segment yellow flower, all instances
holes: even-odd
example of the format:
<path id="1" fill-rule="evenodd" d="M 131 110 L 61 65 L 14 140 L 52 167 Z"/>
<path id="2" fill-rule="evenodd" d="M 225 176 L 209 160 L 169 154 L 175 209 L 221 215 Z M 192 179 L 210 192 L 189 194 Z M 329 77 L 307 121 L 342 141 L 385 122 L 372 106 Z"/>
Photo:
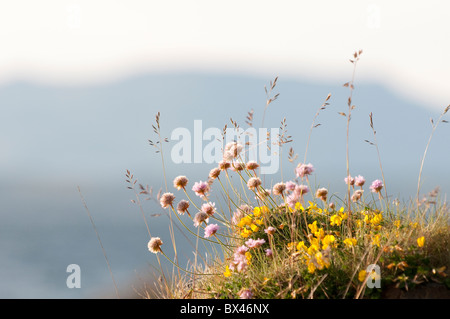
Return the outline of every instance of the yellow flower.
<path id="1" fill-rule="evenodd" d="M 357 242 L 358 241 L 354 238 L 348 238 L 343 241 L 344 243 L 347 247 L 355 246 Z"/>
<path id="2" fill-rule="evenodd" d="M 342 222 L 342 218 L 336 214 L 330 217 L 330 223 L 332 226 L 335 225 L 340 226 Z"/>
<path id="3" fill-rule="evenodd" d="M 302 211 L 304 211 L 304 208 L 300 202 L 297 202 L 295 205 L 295 210 Z"/>
<path id="4" fill-rule="evenodd" d="M 287 247 L 289 251 L 293 250 L 296 246 L 296 242 L 291 242 L 287 244 Z"/>
<path id="5" fill-rule="evenodd" d="M 381 235 L 379 234 L 378 234 L 374 236 L 372 241 L 372 245 L 378 245 L 376 246 L 380 247 L 380 239 Z"/>
<path id="6" fill-rule="evenodd" d="M 264 218 L 259 218 L 261 219 L 257 219 L 253 222 L 256 224 L 260 225 L 264 224 L 263 219 Z"/>
<path id="7" fill-rule="evenodd" d="M 251 263 L 252 256 L 250 252 L 247 251 L 245 254 L 245 256 L 247 260 L 247 264 L 250 265 Z"/>
<path id="8" fill-rule="evenodd" d="M 317 222 L 318 221 L 314 221 L 313 223 L 308 225 L 308 226 L 310 229 L 312 233 L 316 233 L 318 231 Z"/>
<path id="9" fill-rule="evenodd" d="M 222 274 L 226 277 L 230 277 L 232 274 L 228 266 L 226 266 L 225 272 Z"/>
<path id="10" fill-rule="evenodd" d="M 329 259 L 324 256 L 321 252 L 317 252 L 315 255 L 315 260 L 317 263 L 317 268 L 320 270 L 324 268 L 324 267 L 328 268 L 330 264 Z"/>
<path id="11" fill-rule="evenodd" d="M 335 237 L 332 235 L 327 235 L 323 238 L 322 242 L 323 246 L 322 247 L 323 250 L 325 250 L 335 241 Z"/>
<path id="12" fill-rule="evenodd" d="M 252 219 L 251 216 L 248 215 L 242 218 L 241 219 L 238 224 L 239 227 L 244 227 L 245 225 L 249 225 L 249 227 L 252 223 Z"/>
<path id="13" fill-rule="evenodd" d="M 308 272 L 312 274 L 313 273 L 314 273 L 316 269 L 315 265 L 311 262 L 309 262 L 307 266 L 308 268 Z"/>
<path id="14" fill-rule="evenodd" d="M 323 228 L 321 228 L 317 230 L 314 234 L 316 237 L 316 238 L 321 239 L 325 236 Z"/>
<path id="15" fill-rule="evenodd" d="M 339 213 L 343 213 L 344 211 L 344 207 L 342 207 L 339 209 Z"/>
<path id="16" fill-rule="evenodd" d="M 240 232 L 241 237 L 246 238 L 251 235 L 252 231 L 246 228 L 244 228 L 241 233 Z"/>
<path id="17" fill-rule="evenodd" d="M 344 213 L 340 212 L 339 215 L 340 216 L 342 220 L 346 220 L 348 218 L 348 214 L 346 213 Z"/>
<path id="18" fill-rule="evenodd" d="M 421 238 L 420 236 L 417 240 L 417 243 L 419 247 L 423 247 L 425 243 L 425 238 L 423 235 Z"/>
<path id="19" fill-rule="evenodd" d="M 259 207 L 255 207 L 253 211 L 255 217 L 259 217 L 261 214 L 261 208 Z"/>
<path id="20" fill-rule="evenodd" d="M 358 280 L 361 282 L 365 282 L 363 281 L 367 278 L 366 277 L 367 274 L 365 270 L 361 270 L 358 275 Z"/>
<path id="21" fill-rule="evenodd" d="M 301 250 L 302 250 L 306 252 L 307 250 L 307 248 L 304 242 L 305 241 L 300 241 L 297 245 L 296 249 L 300 251 Z"/>
<path id="22" fill-rule="evenodd" d="M 400 220 L 396 220 L 394 223 L 394 226 L 398 229 L 399 229 L 401 225 L 401 221 Z"/>
<path id="23" fill-rule="evenodd" d="M 370 222 L 375 226 L 380 224 L 383 219 L 382 214 L 380 213 L 378 214 L 377 214 L 372 218 Z"/>
<path id="24" fill-rule="evenodd" d="M 259 229 L 260 228 L 256 225 L 255 224 L 251 224 L 250 227 L 253 232 L 257 232 Z"/>
<path id="25" fill-rule="evenodd" d="M 317 244 L 313 244 L 308 248 L 307 253 L 311 256 L 312 256 L 317 252 L 319 251 L 319 246 Z"/>

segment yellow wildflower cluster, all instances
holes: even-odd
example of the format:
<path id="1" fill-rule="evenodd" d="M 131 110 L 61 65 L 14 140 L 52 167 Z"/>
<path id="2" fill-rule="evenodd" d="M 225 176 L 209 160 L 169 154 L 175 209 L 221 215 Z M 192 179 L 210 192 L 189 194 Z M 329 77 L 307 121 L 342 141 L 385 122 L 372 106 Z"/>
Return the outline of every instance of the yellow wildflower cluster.
<path id="1" fill-rule="evenodd" d="M 332 215 L 330 218 L 330 225 L 332 226 L 337 225 L 335 226 L 340 226 L 342 223 L 342 221 L 347 219 L 348 217 L 347 213 L 344 213 L 344 208 L 342 207 L 337 214 Z"/>
<path id="2" fill-rule="evenodd" d="M 329 234 L 325 235 L 323 228 L 317 226 L 317 221 L 312 222 L 314 223 L 308 225 L 309 229 L 311 230 L 311 234 L 308 236 L 309 246 L 303 241 L 296 243 L 288 243 L 288 249 L 292 251 L 294 246 L 298 252 L 295 253 L 300 253 L 303 261 L 307 267 L 309 272 L 313 273 L 317 270 L 321 270 L 330 266 L 330 256 L 331 248 L 336 248 L 336 239 L 334 235 Z"/>
<path id="3" fill-rule="evenodd" d="M 263 213 L 267 213 L 269 211 L 267 207 L 263 206 L 264 207 L 255 207 L 252 213 L 249 214 L 241 218 L 237 225 L 239 227 L 240 231 L 240 235 L 242 238 L 246 238 L 250 236 L 251 234 L 259 231 L 261 225 L 263 225 L 263 219 L 262 215 Z"/>
<path id="4" fill-rule="evenodd" d="M 381 212 L 377 213 L 378 212 L 361 211 L 361 213 L 364 217 L 363 220 L 364 224 L 369 226 L 374 230 L 376 231 L 381 229 L 381 224 L 383 221 L 383 217 Z M 361 223 L 358 223 L 358 226 L 361 226 Z"/>

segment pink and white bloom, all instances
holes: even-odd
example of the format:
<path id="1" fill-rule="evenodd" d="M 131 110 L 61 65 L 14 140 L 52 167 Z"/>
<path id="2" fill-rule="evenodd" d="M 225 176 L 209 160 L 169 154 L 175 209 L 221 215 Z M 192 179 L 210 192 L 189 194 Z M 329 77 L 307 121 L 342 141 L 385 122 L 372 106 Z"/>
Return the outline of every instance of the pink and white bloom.
<path id="1" fill-rule="evenodd" d="M 312 164 L 311 163 L 307 164 L 304 164 L 300 163 L 296 168 L 296 176 L 302 178 L 306 176 L 311 175 L 314 170 L 314 168 Z"/>
<path id="2" fill-rule="evenodd" d="M 264 230 L 265 233 L 269 235 L 271 235 L 275 233 L 276 229 L 274 227 L 270 226 L 268 228 Z"/>
<path id="3" fill-rule="evenodd" d="M 204 237 L 207 238 L 213 236 L 219 230 L 219 226 L 216 224 L 209 224 L 209 225 L 205 227 L 205 232 Z"/>
<path id="4" fill-rule="evenodd" d="M 266 240 L 262 239 L 253 240 L 255 239 L 250 239 L 245 242 L 245 243 L 248 248 L 257 248 L 261 246 L 266 242 L 264 241 Z"/>
<path id="5" fill-rule="evenodd" d="M 293 191 L 294 191 L 294 190 L 297 185 L 295 182 L 289 181 L 285 183 L 286 187 L 286 190 Z"/>
<path id="6" fill-rule="evenodd" d="M 355 185 L 361 187 L 365 184 L 365 180 L 366 181 L 364 177 L 360 175 L 359 175 L 355 177 Z"/>
<path id="7" fill-rule="evenodd" d="M 226 161 L 230 161 L 238 157 L 243 148 L 242 144 L 241 144 L 237 142 L 231 142 L 227 144 L 226 143 L 223 154 L 223 160 Z"/>
<path id="8" fill-rule="evenodd" d="M 206 197 L 206 195 L 210 190 L 210 185 L 206 182 L 201 181 L 199 182 L 195 182 L 192 188 L 192 189 L 196 194 L 197 196 L 202 197 Z"/>
<path id="9" fill-rule="evenodd" d="M 215 203 L 207 202 L 209 203 L 204 203 L 201 208 L 201 211 L 205 212 L 208 216 L 211 216 L 216 212 Z"/>
<path id="10" fill-rule="evenodd" d="M 240 291 L 239 294 L 240 299 L 251 299 L 253 296 L 253 294 L 251 290 L 249 289 L 244 289 Z"/>
<path id="11" fill-rule="evenodd" d="M 345 178 L 344 179 L 345 183 L 348 185 L 349 185 L 353 186 L 355 183 L 355 179 L 353 177 L 349 176 Z"/>
<path id="12" fill-rule="evenodd" d="M 373 181 L 370 187 L 371 191 L 377 193 L 379 193 L 383 187 L 383 184 L 381 180 L 376 180 L 374 181 Z"/>

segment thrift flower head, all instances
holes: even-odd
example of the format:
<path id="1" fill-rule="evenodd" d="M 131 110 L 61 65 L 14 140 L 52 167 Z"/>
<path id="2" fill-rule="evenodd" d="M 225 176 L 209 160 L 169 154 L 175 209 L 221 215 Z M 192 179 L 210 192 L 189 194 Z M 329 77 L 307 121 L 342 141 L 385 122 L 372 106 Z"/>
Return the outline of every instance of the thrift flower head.
<path id="1" fill-rule="evenodd" d="M 309 192 L 309 190 L 308 186 L 301 184 L 302 185 L 297 185 L 294 190 L 294 193 L 298 195 L 298 196 L 302 196 Z"/>
<path id="2" fill-rule="evenodd" d="M 182 200 L 178 203 L 177 208 L 177 212 L 182 215 L 183 214 L 187 211 L 190 205 L 190 203 L 186 200 Z"/>
<path id="3" fill-rule="evenodd" d="M 238 157 L 239 153 L 241 152 L 243 148 L 242 144 L 235 142 L 231 142 L 227 144 L 226 144 L 223 155 L 223 159 L 227 161 L 229 161 L 233 159 Z"/>
<path id="4" fill-rule="evenodd" d="M 218 167 L 214 168 L 210 171 L 209 176 L 210 179 L 215 179 L 219 177 L 221 171 Z"/>
<path id="5" fill-rule="evenodd" d="M 231 165 L 231 169 L 236 172 L 244 170 L 246 166 L 245 165 L 244 163 L 238 162 L 233 162 Z"/>
<path id="6" fill-rule="evenodd" d="M 351 200 L 354 202 L 356 202 L 360 200 L 362 196 L 363 192 L 364 191 L 359 189 L 355 191 L 351 197 Z"/>
<path id="7" fill-rule="evenodd" d="M 287 182 L 286 183 L 286 189 L 290 191 L 294 191 L 295 188 L 297 184 L 295 182 L 289 181 Z"/>
<path id="8" fill-rule="evenodd" d="M 209 203 L 204 203 L 201 208 L 201 211 L 205 213 L 209 216 L 211 216 L 216 212 L 215 203 L 207 202 Z"/>
<path id="9" fill-rule="evenodd" d="M 219 162 L 218 167 L 221 171 L 228 170 L 226 169 L 230 168 L 231 164 L 227 161 L 221 161 L 222 162 Z"/>
<path id="10" fill-rule="evenodd" d="M 149 251 L 156 254 L 156 253 L 161 252 L 161 248 L 160 248 L 163 243 L 159 237 L 152 237 L 150 241 L 148 243 L 148 247 Z"/>
<path id="11" fill-rule="evenodd" d="M 353 177 L 349 176 L 344 179 L 345 183 L 351 185 L 352 187 L 355 183 L 355 179 Z"/>
<path id="12" fill-rule="evenodd" d="M 249 289 L 242 289 L 239 293 L 240 300 L 241 299 L 251 299 L 253 296 L 253 294 L 251 290 Z"/>
<path id="13" fill-rule="evenodd" d="M 271 257 L 273 255 L 273 251 L 269 248 L 265 250 L 266 254 L 267 257 Z"/>
<path id="14" fill-rule="evenodd" d="M 205 227 L 205 232 L 204 237 L 206 238 L 210 237 L 216 233 L 218 231 L 219 227 L 217 224 L 209 224 L 209 225 Z"/>
<path id="15" fill-rule="evenodd" d="M 316 191 L 316 197 L 324 201 L 328 200 L 327 199 L 328 190 L 325 188 L 321 188 Z"/>
<path id="16" fill-rule="evenodd" d="M 209 216 L 208 214 L 202 211 L 200 211 L 195 215 L 193 220 L 194 222 L 194 226 L 197 227 L 203 222 L 207 223 Z"/>
<path id="17" fill-rule="evenodd" d="M 259 168 L 260 165 L 255 161 L 249 161 L 248 163 L 247 161 L 246 168 L 249 170 L 257 170 L 255 169 Z"/>
<path id="18" fill-rule="evenodd" d="M 248 180 L 247 185 L 250 190 L 253 190 L 258 187 L 262 184 L 261 179 L 257 177 L 253 177 Z"/>
<path id="19" fill-rule="evenodd" d="M 160 203 L 163 208 L 168 208 L 166 207 L 172 206 L 173 202 L 175 198 L 175 196 L 171 193 L 165 193 L 161 196 L 160 201 Z"/>
<path id="20" fill-rule="evenodd" d="M 266 242 L 264 241 L 266 240 L 262 239 L 253 240 L 255 239 L 250 239 L 245 242 L 245 243 L 248 248 L 257 248 L 264 244 Z"/>
<path id="21" fill-rule="evenodd" d="M 199 181 L 201 182 L 196 182 L 193 186 L 192 190 L 196 193 L 197 196 L 201 197 L 205 197 L 206 195 L 210 190 L 210 186 L 207 182 Z"/>
<path id="22" fill-rule="evenodd" d="M 175 188 L 179 190 L 183 188 L 183 190 L 188 183 L 188 178 L 187 180 L 186 176 L 179 176 L 175 178 L 173 182 Z"/>
<path id="23" fill-rule="evenodd" d="M 307 164 L 305 164 L 299 163 L 296 169 L 296 173 L 297 177 L 301 177 L 302 178 L 306 176 L 311 175 L 314 170 L 314 168 L 312 164 L 311 163 Z"/>
<path id="24" fill-rule="evenodd" d="M 286 185 L 283 183 L 278 183 L 273 186 L 273 190 L 272 191 L 274 195 L 282 195 L 282 194 L 286 188 Z"/>
<path id="25" fill-rule="evenodd" d="M 276 229 L 274 227 L 270 226 L 268 228 L 263 231 L 269 235 L 271 235 L 275 233 Z"/>
<path id="26" fill-rule="evenodd" d="M 361 187 L 365 184 L 365 178 L 363 176 L 359 175 L 355 177 L 355 185 Z"/>
<path id="27" fill-rule="evenodd" d="M 376 181 L 373 181 L 370 187 L 371 191 L 374 192 L 379 193 L 383 187 L 382 181 L 378 180 L 374 180 Z"/>

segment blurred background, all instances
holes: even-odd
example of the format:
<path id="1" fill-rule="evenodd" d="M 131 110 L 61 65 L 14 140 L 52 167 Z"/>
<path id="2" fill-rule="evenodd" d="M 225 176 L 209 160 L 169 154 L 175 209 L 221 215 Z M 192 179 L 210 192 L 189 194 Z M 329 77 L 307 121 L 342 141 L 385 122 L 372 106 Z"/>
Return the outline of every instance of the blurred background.
<path id="1" fill-rule="evenodd" d="M 138 0 L 114 1 L 20 0 L 0 3 L 0 298 L 92 298 L 115 297 L 114 288 L 102 251 L 77 188 L 81 189 L 107 254 L 121 297 L 134 296 L 158 261 L 147 249 L 148 235 L 139 208 L 129 201 L 135 197 L 125 181 L 126 169 L 130 170 L 138 181 L 157 190 L 164 185 L 160 156 L 147 141 L 156 139 L 152 126 L 159 111 L 162 136 L 169 138 L 175 128 L 184 127 L 193 132 L 194 120 L 202 120 L 203 128 L 216 127 L 221 129 L 233 119 L 244 128 L 247 112 L 254 109 L 254 127 L 260 127 L 267 96 L 263 90 L 278 75 L 278 81 L 273 93 L 281 94 L 267 109 L 264 127 L 279 127 L 284 117 L 293 142 L 285 145 L 285 155 L 291 146 L 299 157 L 294 165 L 283 159 L 283 179 L 294 178 L 293 167 L 303 159 L 308 134 L 314 115 L 328 94 L 332 95 L 327 109 L 321 112 L 317 121 L 322 125 L 313 130 L 307 161 L 316 166 L 314 185 L 327 187 L 338 196 L 344 196 L 346 120 L 337 112 L 347 112 L 348 88 L 341 86 L 352 79 L 353 65 L 348 61 L 356 50 L 364 50 L 357 67 L 353 100 L 355 105 L 350 126 L 350 163 L 352 175 L 364 175 L 368 182 L 381 177 L 376 149 L 364 140 L 374 141 L 368 118 L 372 112 L 389 197 L 406 202 L 415 196 L 421 159 L 432 129 L 431 118 L 435 121 L 450 102 L 450 15 L 450 4 L 445 1 L 287 1 Z M 444 122 L 435 132 L 423 170 L 421 195 L 439 186 L 443 200 L 450 190 L 450 127 Z M 173 141 L 164 144 L 168 185 L 178 175 L 187 175 L 191 182 L 205 179 L 213 164 L 175 164 L 170 157 Z M 154 201 L 144 201 L 144 208 L 152 232 L 168 243 L 167 217 Z M 81 269 L 81 288 L 69 289 L 66 284 L 68 264 L 78 264 Z M 180 255 L 187 260 L 194 256 L 186 240 Z M 280 180 L 280 172 L 266 177 L 269 184 Z M 185 196 L 176 192 L 177 200 Z"/>

